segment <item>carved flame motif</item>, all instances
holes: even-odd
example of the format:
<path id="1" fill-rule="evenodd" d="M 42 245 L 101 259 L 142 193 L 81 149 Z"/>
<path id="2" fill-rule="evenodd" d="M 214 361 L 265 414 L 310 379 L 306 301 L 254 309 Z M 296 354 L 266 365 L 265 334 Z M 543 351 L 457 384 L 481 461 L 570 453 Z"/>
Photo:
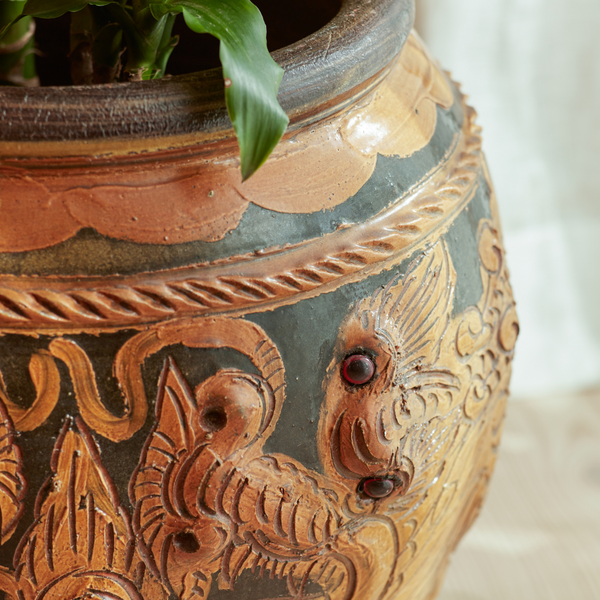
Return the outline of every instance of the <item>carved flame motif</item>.
<path id="1" fill-rule="evenodd" d="M 38 494 L 34 522 L 23 538 L 15 555 L 15 579 L 12 594 L 20 600 L 68 600 L 79 598 L 122 600 L 143 600 L 145 566 L 136 557 L 128 516 L 121 505 L 109 475 L 103 470 L 97 446 L 82 421 L 78 418 L 76 428 L 69 417 L 62 429 L 53 452 L 51 464 L 53 473 Z M 160 595 L 148 595 L 147 598 L 163 598 L 162 590 L 158 588 Z"/>

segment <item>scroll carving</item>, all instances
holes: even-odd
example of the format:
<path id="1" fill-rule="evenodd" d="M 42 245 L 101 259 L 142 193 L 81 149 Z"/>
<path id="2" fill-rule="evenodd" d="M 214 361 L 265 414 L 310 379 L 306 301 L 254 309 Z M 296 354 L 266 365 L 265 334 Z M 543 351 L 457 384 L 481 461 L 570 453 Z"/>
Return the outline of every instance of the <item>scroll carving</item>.
<path id="1" fill-rule="evenodd" d="M 31 407 L 25 409 L 12 402 L 9 397 L 0 372 L 0 398 L 5 405 L 18 430 L 23 431 L 30 431 L 35 429 L 45 422 L 54 409 L 58 401 L 60 392 L 60 376 L 53 358 L 48 351 L 43 350 L 32 354 L 29 365 L 29 372 L 36 391 L 36 397 Z"/>
<path id="2" fill-rule="evenodd" d="M 144 393 L 124 396 L 125 416 L 119 417 L 112 414 L 103 404 L 97 388 L 94 370 L 90 360 L 84 350 L 73 340 L 59 338 L 52 341 L 49 345 L 48 351 L 42 350 L 33 354 L 29 366 L 30 375 L 36 390 L 36 397 L 31 407 L 25 409 L 11 401 L 0 376 L 0 399 L 4 402 L 11 417 L 20 431 L 31 431 L 42 425 L 54 410 L 58 402 L 60 393 L 60 376 L 54 358 L 59 359 L 67 366 L 72 380 L 75 394 L 81 415 L 84 421 L 97 432 L 113 441 L 120 441 L 130 438 L 144 424 L 147 413 L 147 401 Z M 126 353 L 122 352 L 116 359 L 115 370 L 124 379 L 119 381 L 122 387 L 127 389 L 128 374 L 118 365 L 119 361 L 126 360 Z M 146 358 L 134 356 L 134 360 L 138 358 Z"/>
<path id="3" fill-rule="evenodd" d="M 303 598 L 308 581 L 322 586 L 330 598 L 349 599 L 367 592 L 366 582 L 359 580 L 358 569 L 375 568 L 384 575 L 380 588 L 387 583 L 393 563 L 376 564 L 376 553 L 370 546 L 369 539 L 385 539 L 387 544 L 397 545 L 396 535 L 389 522 L 352 523 L 339 506 L 347 491 L 337 486 L 327 487 L 328 482 L 289 457 L 263 454 L 262 447 L 273 428 L 283 397 L 274 391 L 268 373 L 255 376 L 233 370 L 223 370 L 191 391 L 173 360 L 168 359 L 161 378 L 157 411 L 157 424 L 146 445 L 139 468 L 132 480 L 130 495 L 135 507 L 133 523 L 141 554 L 150 571 L 174 597 L 185 599 L 208 596 L 213 576 L 218 573 L 220 587 L 235 589 L 236 578 L 245 568 L 272 578 L 286 579 L 290 598 Z M 275 347 L 264 339 L 263 355 L 272 372 L 282 374 L 283 365 Z"/>
<path id="4" fill-rule="evenodd" d="M 338 286 L 358 277 L 360 272 L 401 254 L 406 256 L 436 228 L 440 228 L 467 204 L 477 186 L 482 167 L 480 127 L 475 124 L 475 111 L 464 104 L 466 116 L 461 134 L 439 168 L 405 197 L 360 226 L 348 228 L 326 235 L 327 249 L 324 253 L 322 239 L 305 242 L 292 247 L 270 249 L 209 265 L 204 264 L 160 273 L 102 279 L 84 278 L 59 280 L 40 277 L 0 278 L 0 329 L 4 331 L 36 329 L 60 332 L 71 330 L 105 330 L 110 327 L 137 326 L 166 318 L 209 314 L 216 311 L 245 309 L 265 303 L 284 302 L 299 294 L 310 295 L 323 285 Z M 265 269 L 265 258 L 269 260 L 269 269 Z"/>
<path id="5" fill-rule="evenodd" d="M 23 475 L 23 459 L 20 449 L 15 440 L 15 433 L 12 421 L 3 403 L 0 400 L 0 544 L 4 544 L 12 535 L 19 522 L 24 509 L 24 500 L 27 489 L 26 481 Z"/>
<path id="6" fill-rule="evenodd" d="M 416 255 L 404 273 L 353 305 L 343 320 L 323 385 L 324 394 L 316 441 L 323 472 L 314 472 L 286 454 L 265 454 L 264 445 L 277 424 L 286 395 L 285 365 L 277 346 L 256 323 L 230 316 L 185 318 L 153 326 L 129 339 L 116 356 L 115 372 L 130 411 L 126 419 L 106 420 L 89 358 L 73 340 L 53 339 L 47 351 L 32 358 L 39 398 L 53 386 L 53 360 L 63 360 L 72 376 L 81 416 L 66 421 L 51 458 L 52 476 L 39 493 L 34 521 L 19 543 L 14 572 L 0 572 L 0 586 L 12 600 L 99 598 L 130 600 L 192 600 L 209 597 L 214 586 L 235 591 L 243 572 L 286 581 L 289 600 L 309 597 L 333 600 L 426 598 L 434 592 L 416 588 L 416 573 L 438 569 L 428 545 L 453 546 L 472 521 L 478 509 L 494 459 L 506 399 L 511 357 L 518 329 L 500 238 L 491 221 L 481 220 L 478 235 L 483 293 L 478 304 L 453 317 L 456 272 L 443 238 Z M 166 348 L 167 355 L 158 384 L 154 422 L 129 485 L 130 515 L 119 498 L 90 431 L 122 440 L 121 423 L 133 430 L 147 406 L 141 366 L 145 359 Z M 180 345 L 190 348 L 230 348 L 244 355 L 255 366 L 253 373 L 225 367 L 193 388 L 167 348 Z M 19 472 L 21 461 L 8 410 L 1 414 L 10 444 L 8 479 L 0 482 L 3 539 L 9 537 L 18 519 L 25 484 Z M 16 419 L 25 424 L 39 421 L 48 408 L 20 412 L 8 403 Z"/>

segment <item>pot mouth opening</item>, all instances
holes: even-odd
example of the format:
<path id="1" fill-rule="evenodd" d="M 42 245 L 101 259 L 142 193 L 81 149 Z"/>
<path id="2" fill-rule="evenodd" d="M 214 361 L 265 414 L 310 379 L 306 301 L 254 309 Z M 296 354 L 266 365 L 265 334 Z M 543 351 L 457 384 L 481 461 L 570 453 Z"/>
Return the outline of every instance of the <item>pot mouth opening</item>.
<path id="1" fill-rule="evenodd" d="M 342 6 L 343 0 L 256 0 L 252 2 L 259 8 L 267 26 L 267 45 L 271 52 L 291 45 L 318 31 L 335 18 Z M 35 35 L 36 49 L 35 58 L 37 73 L 41 87 L 70 87 L 74 85 L 71 74 L 70 56 L 70 29 L 73 13 L 66 13 L 60 17 L 53 19 L 36 19 Z M 191 74 L 220 67 L 219 52 L 219 41 L 210 35 L 196 33 L 187 27 L 182 14 L 178 14 L 173 27 L 172 35 L 179 39 L 170 56 L 167 65 L 166 77 Z"/>
<path id="2" fill-rule="evenodd" d="M 45 86 L 34 88 L 0 87 L 0 142 L 18 142 L 18 148 L 7 149 L 14 156 L 32 156 L 32 145 L 49 142 L 98 143 L 111 142 L 121 144 L 138 140 L 168 138 L 170 142 L 159 147 L 171 148 L 225 140 L 233 134 L 225 106 L 222 71 L 221 67 L 148 81 L 80 86 Z M 331 115 L 363 95 L 384 77 L 390 64 L 402 49 L 414 22 L 414 0 L 332 0 L 324 3 L 335 16 L 314 33 L 272 52 L 272 56 L 283 68 L 285 73 L 279 91 L 279 101 L 290 117 L 290 130 Z M 70 155 L 81 155 L 78 150 Z"/>

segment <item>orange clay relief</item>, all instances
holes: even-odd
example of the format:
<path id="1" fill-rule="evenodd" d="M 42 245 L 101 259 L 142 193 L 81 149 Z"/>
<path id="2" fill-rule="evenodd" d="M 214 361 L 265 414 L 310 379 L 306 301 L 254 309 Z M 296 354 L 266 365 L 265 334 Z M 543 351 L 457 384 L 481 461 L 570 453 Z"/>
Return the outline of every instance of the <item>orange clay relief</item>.
<path id="1" fill-rule="evenodd" d="M 352 305 L 343 320 L 323 385 L 323 398 L 316 442 L 323 471 L 319 474 L 288 455 L 264 453 L 263 447 L 276 428 L 286 396 L 285 363 L 277 346 L 262 328 L 241 317 L 185 317 L 149 327 L 126 341 L 115 358 L 114 373 L 123 394 L 124 416 L 114 416 L 101 400 L 92 363 L 76 341 L 59 336 L 31 358 L 30 373 L 37 395 L 30 409 L 15 406 L 2 389 L 0 423 L 8 449 L 0 455 L 0 502 L 3 542 L 10 538 L 20 520 L 26 486 L 17 433 L 41 426 L 56 407 L 60 384 L 56 360 L 65 364 L 72 380 L 80 416 L 66 419 L 51 456 L 51 476 L 38 494 L 34 523 L 23 535 L 15 556 L 15 570 L 0 571 L 0 587 L 14 600 L 74 598 L 92 589 L 111 598 L 129 600 L 207 597 L 212 586 L 233 590 L 240 575 L 247 571 L 285 580 L 290 598 L 306 597 L 308 586 L 319 585 L 324 599 L 347 600 L 367 597 L 390 598 L 403 589 L 404 575 L 418 567 L 416 548 L 437 534 L 440 518 L 448 521 L 457 535 L 469 524 L 457 516 L 465 502 L 476 508 L 484 490 L 475 480 L 493 463 L 493 451 L 482 452 L 480 443 L 491 430 L 491 449 L 497 441 L 507 391 L 510 359 L 517 329 L 513 302 L 499 237 L 490 221 L 480 221 L 478 237 L 483 292 L 479 303 L 452 317 L 456 273 L 443 238 L 416 255 L 403 273 Z M 192 388 L 173 357 L 167 355 L 158 384 L 153 423 L 128 487 L 133 513 L 125 508 L 103 463 L 94 435 L 118 441 L 132 437 L 146 421 L 147 407 L 141 368 L 147 358 L 173 346 L 235 350 L 251 360 L 256 373 L 225 367 Z M 468 457 L 478 463 L 474 471 L 459 468 Z"/>
<path id="2" fill-rule="evenodd" d="M 455 102 L 449 81 L 428 56 L 420 40 L 414 34 L 409 37 L 396 64 L 379 87 L 351 108 L 320 123 L 289 133 L 276 148 L 269 160 L 251 179 L 242 184 L 235 145 L 223 153 L 222 144 L 209 144 L 196 153 L 181 149 L 184 159 L 171 169 L 172 152 L 164 151 L 165 162 L 159 161 L 160 151 L 151 166 L 134 161 L 119 163 L 119 148 L 97 149 L 97 155 L 107 155 L 107 165 L 82 169 L 56 169 L 43 164 L 28 170 L 25 162 L 0 173 L 3 218 L 0 222 L 0 252 L 15 252 L 45 248 L 71 238 L 82 228 L 93 228 L 102 235 L 132 242 L 169 245 L 197 240 L 218 241 L 237 228 L 250 203 L 279 213 L 312 213 L 337 206 L 356 194 L 373 173 L 378 155 L 406 157 L 423 148 L 432 139 L 437 119 L 437 107 L 448 108 Z M 36 211 L 41 227 L 27 228 L 32 209 Z M 120 153 L 127 156 L 131 151 L 126 140 Z M 284 160 L 286 177 L 281 179 L 280 170 Z M 118 169 L 110 165 L 111 160 L 117 161 Z M 272 193 L 274 181 L 278 192 Z M 93 150 L 86 144 L 86 152 Z"/>

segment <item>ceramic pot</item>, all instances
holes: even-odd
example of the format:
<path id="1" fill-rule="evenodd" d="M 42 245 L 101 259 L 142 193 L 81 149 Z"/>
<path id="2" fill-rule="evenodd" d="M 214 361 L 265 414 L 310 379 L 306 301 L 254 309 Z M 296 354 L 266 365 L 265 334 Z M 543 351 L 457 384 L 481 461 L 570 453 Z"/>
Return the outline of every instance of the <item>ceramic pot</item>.
<path id="1" fill-rule="evenodd" d="M 511 359 L 518 329 L 505 262 L 495 200 L 481 152 L 474 112 L 411 31 L 414 6 L 407 0 L 347 0 L 336 17 L 320 31 L 274 54 L 286 70 L 280 97 L 291 118 L 290 130 L 265 167 L 242 185 L 236 146 L 222 101 L 222 81 L 218 70 L 159 81 L 92 87 L 0 90 L 0 211 L 0 431 L 1 589 L 10 600 L 101 598 L 129 600 L 309 598 L 425 600 L 434 596 L 451 551 L 478 512 L 494 462 L 507 395 Z"/>

